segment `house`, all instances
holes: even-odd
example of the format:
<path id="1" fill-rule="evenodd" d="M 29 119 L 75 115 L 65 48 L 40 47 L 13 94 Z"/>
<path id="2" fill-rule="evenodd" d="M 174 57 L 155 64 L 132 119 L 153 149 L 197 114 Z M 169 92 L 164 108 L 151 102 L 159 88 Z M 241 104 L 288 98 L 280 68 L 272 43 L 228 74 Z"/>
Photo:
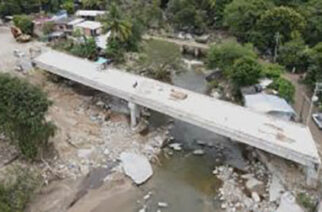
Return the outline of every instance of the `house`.
<path id="1" fill-rule="evenodd" d="M 85 19 L 94 21 L 96 18 L 96 17 L 104 15 L 106 12 L 107 11 L 93 10 L 79 10 L 74 14 L 77 16 Z"/>
<path id="2" fill-rule="evenodd" d="M 287 120 L 289 121 L 294 119 L 296 115 L 295 111 L 293 109 L 284 99 L 274 95 L 271 95 L 263 93 L 257 93 L 259 94 L 244 95 L 244 106 L 258 112 L 268 114 L 281 119 Z"/>
<path id="3" fill-rule="evenodd" d="M 75 25 L 74 26 L 74 30 L 75 30 L 79 29 L 83 35 L 90 37 L 91 36 L 95 37 L 100 35 L 102 33 L 103 29 L 103 27 L 101 23 L 100 22 L 92 21 L 86 21 L 79 23 Z"/>

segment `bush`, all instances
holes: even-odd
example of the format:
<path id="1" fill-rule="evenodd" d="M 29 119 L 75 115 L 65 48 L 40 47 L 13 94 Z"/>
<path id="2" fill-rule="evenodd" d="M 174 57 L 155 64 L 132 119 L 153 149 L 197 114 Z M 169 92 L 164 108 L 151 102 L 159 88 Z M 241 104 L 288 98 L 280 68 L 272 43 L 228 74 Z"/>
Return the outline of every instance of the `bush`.
<path id="1" fill-rule="evenodd" d="M 261 76 L 262 67 L 257 61 L 257 60 L 251 57 L 242 57 L 234 62 L 232 69 L 231 75 L 231 79 L 236 88 L 240 88 L 240 87 L 252 85 L 256 84 Z"/>
<path id="2" fill-rule="evenodd" d="M 105 51 L 107 57 L 112 59 L 116 62 L 122 62 L 124 59 L 124 55 L 126 51 L 123 45 L 120 41 L 116 39 L 109 40 L 107 47 Z"/>
<path id="3" fill-rule="evenodd" d="M 281 66 L 277 64 L 268 63 L 264 63 L 262 66 L 262 76 L 265 77 L 272 79 L 277 79 L 283 74 L 285 70 L 284 67 Z"/>
<path id="4" fill-rule="evenodd" d="M 39 88 L 33 86 L 25 81 L 10 76 L 6 74 L 0 74 L 0 131 L 13 142 L 17 145 L 23 155 L 33 160 L 38 154 L 39 150 L 46 146 L 50 137 L 54 136 L 55 130 L 53 123 L 47 121 L 45 116 L 51 103 L 47 98 L 46 94 L 42 92 Z"/>
<path id="5" fill-rule="evenodd" d="M 291 103 L 293 103 L 294 99 L 295 89 L 294 85 L 289 81 L 285 79 L 280 77 L 281 78 L 276 79 L 269 87 L 273 89 L 278 91 L 278 95 L 283 98 L 287 101 Z"/>
<path id="6" fill-rule="evenodd" d="M 75 8 L 74 1 L 72 0 L 66 0 L 62 5 L 61 7 L 65 10 L 66 10 L 68 14 L 73 14 L 75 10 Z"/>
<path id="7" fill-rule="evenodd" d="M 34 26 L 34 25 L 31 18 L 29 16 L 25 15 L 15 15 L 13 18 L 14 25 L 20 29 L 25 34 L 33 35 L 31 34 L 33 34 Z"/>
<path id="8" fill-rule="evenodd" d="M 254 51 L 252 46 L 248 44 L 249 45 L 244 45 L 244 46 L 235 41 L 230 41 L 220 44 L 211 46 L 210 50 L 208 52 L 207 59 L 208 67 L 212 69 L 213 68 L 219 68 L 223 71 L 225 72 L 226 76 L 228 76 L 231 68 L 234 63 L 234 61 L 242 57 L 244 57 L 257 58 L 257 54 Z"/>
<path id="9" fill-rule="evenodd" d="M 96 43 L 94 39 L 95 38 L 88 38 L 84 37 L 84 43 L 76 44 L 74 44 L 70 51 L 72 54 L 77 56 L 94 60 L 97 56 L 97 48 Z"/>
<path id="10" fill-rule="evenodd" d="M 10 173 L 6 173 L 6 179 L 0 183 L 0 212 L 24 212 L 26 208 L 28 203 L 33 196 L 36 190 L 40 187 L 41 183 L 39 176 L 33 172 L 29 169 L 26 169 L 20 166 L 12 168 L 14 169 L 7 171 Z"/>
<path id="11" fill-rule="evenodd" d="M 305 31 L 304 32 L 304 38 L 306 41 L 308 43 L 312 46 L 316 45 L 317 43 L 322 41 L 322 12 L 321 14 L 322 8 L 322 1 L 320 0 L 310 0 L 306 5 L 302 7 L 305 11 L 307 22 L 307 27 Z"/>
<path id="12" fill-rule="evenodd" d="M 54 22 L 50 21 L 48 22 L 46 22 L 43 26 L 42 30 L 45 35 L 47 35 L 53 32 L 54 30 L 55 25 Z"/>
<path id="13" fill-rule="evenodd" d="M 306 77 L 305 81 L 309 86 L 313 88 L 314 87 L 316 82 L 318 82 L 322 81 L 322 42 L 320 42 L 309 51 L 309 59 L 310 63 L 308 71 Z"/>

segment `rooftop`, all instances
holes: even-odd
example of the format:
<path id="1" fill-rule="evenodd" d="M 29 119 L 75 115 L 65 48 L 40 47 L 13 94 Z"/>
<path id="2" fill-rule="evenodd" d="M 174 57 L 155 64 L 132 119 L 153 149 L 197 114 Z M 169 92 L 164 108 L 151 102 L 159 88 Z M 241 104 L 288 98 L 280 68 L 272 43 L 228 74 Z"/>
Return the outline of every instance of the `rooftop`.
<path id="1" fill-rule="evenodd" d="M 94 10 L 79 10 L 76 12 L 76 16 L 90 16 L 94 17 L 99 15 L 103 15 L 107 12 L 106 11 Z"/>
<path id="2" fill-rule="evenodd" d="M 102 24 L 100 22 L 92 21 L 86 21 L 79 23 L 74 26 L 77 27 L 85 28 L 93 30 L 98 29 L 102 27 Z"/>

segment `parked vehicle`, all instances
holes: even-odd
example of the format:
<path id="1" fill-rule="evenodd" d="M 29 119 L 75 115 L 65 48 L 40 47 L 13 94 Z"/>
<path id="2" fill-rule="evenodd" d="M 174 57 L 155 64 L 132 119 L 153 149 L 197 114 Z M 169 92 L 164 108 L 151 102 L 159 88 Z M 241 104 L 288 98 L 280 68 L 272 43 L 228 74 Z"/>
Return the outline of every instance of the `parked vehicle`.
<path id="1" fill-rule="evenodd" d="M 312 115 L 312 117 L 314 121 L 320 130 L 321 128 L 322 130 L 322 113 L 316 113 Z"/>

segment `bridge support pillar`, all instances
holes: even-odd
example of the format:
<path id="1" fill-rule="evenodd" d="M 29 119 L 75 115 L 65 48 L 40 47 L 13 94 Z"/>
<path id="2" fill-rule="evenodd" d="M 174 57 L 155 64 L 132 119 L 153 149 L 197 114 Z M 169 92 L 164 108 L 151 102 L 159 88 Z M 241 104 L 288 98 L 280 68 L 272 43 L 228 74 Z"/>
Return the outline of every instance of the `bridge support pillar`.
<path id="1" fill-rule="evenodd" d="M 310 187 L 316 188 L 316 187 L 318 183 L 319 167 L 314 166 L 316 165 L 310 165 L 312 166 L 307 166 L 306 169 L 306 184 Z"/>
<path id="2" fill-rule="evenodd" d="M 137 123 L 138 125 L 137 120 L 140 116 L 140 112 L 138 107 L 137 104 L 130 102 L 129 101 L 128 106 L 130 110 L 130 114 L 131 128 L 134 129 L 137 125 Z"/>

